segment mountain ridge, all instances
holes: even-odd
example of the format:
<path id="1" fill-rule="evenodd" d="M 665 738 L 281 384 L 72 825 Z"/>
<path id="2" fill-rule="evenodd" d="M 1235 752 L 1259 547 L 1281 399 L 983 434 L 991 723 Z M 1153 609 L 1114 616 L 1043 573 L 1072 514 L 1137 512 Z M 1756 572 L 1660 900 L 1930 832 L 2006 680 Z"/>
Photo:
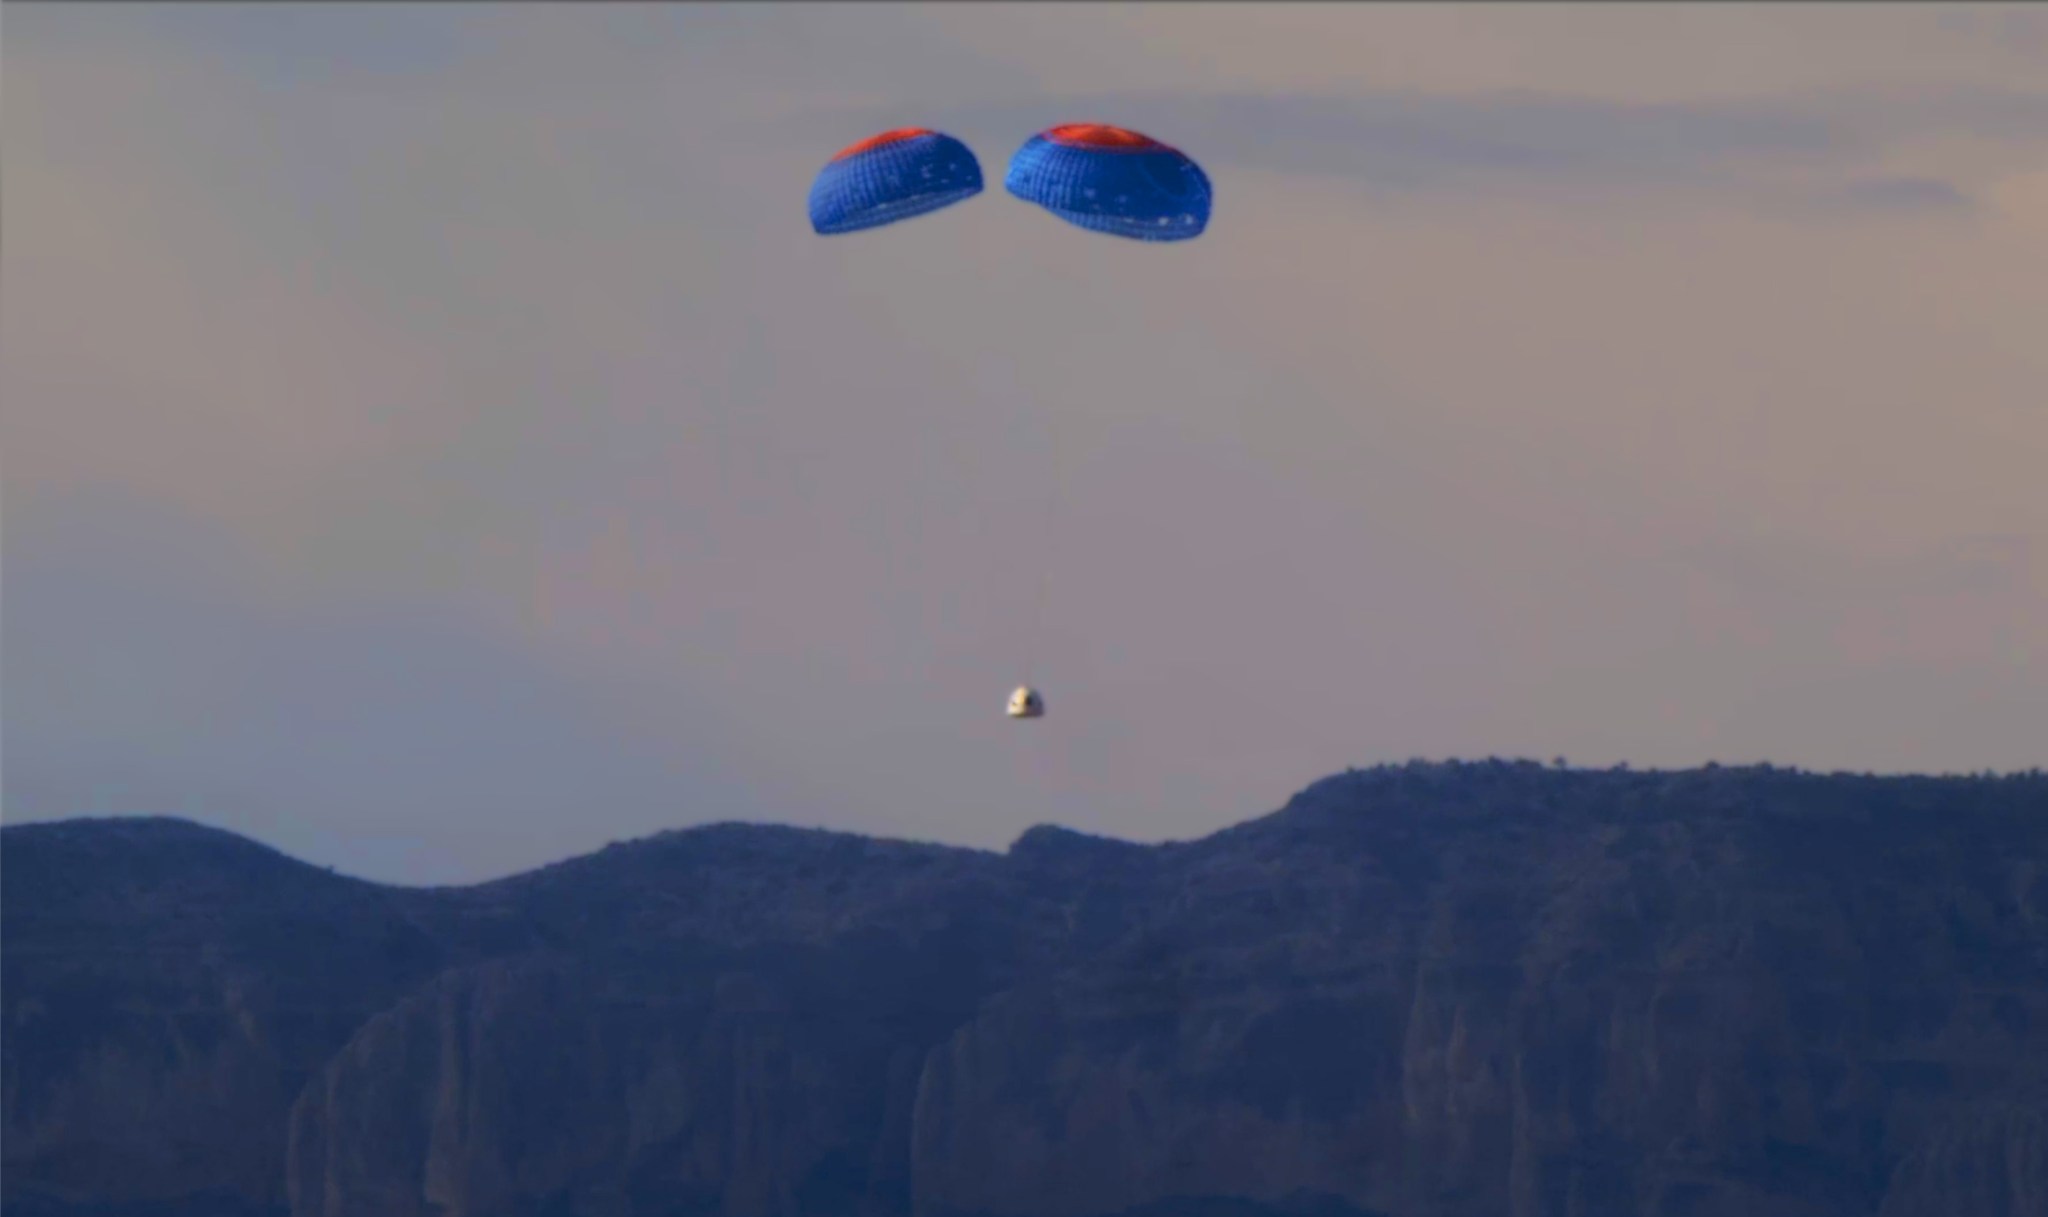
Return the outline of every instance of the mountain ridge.
<path id="1" fill-rule="evenodd" d="M 1816 770 L 1766 763 L 1724 765 L 1713 762 L 1690 768 L 1574 767 L 1526 758 L 1415 760 L 1349 769 L 1313 781 L 1271 811 L 1197 837 L 1139 841 L 1079 830 L 1049 822 L 1031 825 L 1005 848 L 981 847 L 771 821 L 719 820 L 662 828 L 510 874 L 463 883 L 405 884 L 352 875 L 298 856 L 237 830 L 178 815 L 146 813 L 69 817 L 0 824 L 0 839 L 121 830 L 127 834 L 157 832 L 199 840 L 240 842 L 299 865 L 354 882 L 405 891 L 454 891 L 508 883 L 627 849 L 660 844 L 754 838 L 795 843 L 824 844 L 849 840 L 880 845 L 998 857 L 1015 853 L 1021 845 L 1040 840 L 1072 841 L 1142 850 L 1195 845 L 1278 819 L 1331 791 L 1407 775 L 1493 773 L 1568 775 L 1591 779 L 1684 780 L 1715 775 L 1911 787 L 1933 784 L 2026 783 L 2048 779 L 2048 770 L 1877 773 L 1845 770 Z"/>

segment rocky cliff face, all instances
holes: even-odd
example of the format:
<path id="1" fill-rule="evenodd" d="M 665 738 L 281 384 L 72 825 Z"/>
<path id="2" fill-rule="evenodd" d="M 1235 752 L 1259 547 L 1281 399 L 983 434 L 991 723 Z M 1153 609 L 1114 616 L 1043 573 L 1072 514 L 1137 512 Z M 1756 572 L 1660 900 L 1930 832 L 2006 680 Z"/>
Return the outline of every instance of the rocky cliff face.
<path id="1" fill-rule="evenodd" d="M 474 889 L 398 890 L 337 878 L 224 834 L 169 820 L 76 822 L 5 829 L 4 863 L 4 1188 L 9 1216 L 212 1212 L 331 1217 L 754 1217 L 1463 1217 L 1467 1216 L 2034 1217 L 2048 1213 L 2048 780 L 1822 777 L 1767 770 L 1597 774 L 1490 762 L 1377 770 L 1320 782 L 1275 815 L 1196 842 L 1148 848 L 1037 828 L 1003 856 L 784 829 L 720 826 L 670 834 Z"/>

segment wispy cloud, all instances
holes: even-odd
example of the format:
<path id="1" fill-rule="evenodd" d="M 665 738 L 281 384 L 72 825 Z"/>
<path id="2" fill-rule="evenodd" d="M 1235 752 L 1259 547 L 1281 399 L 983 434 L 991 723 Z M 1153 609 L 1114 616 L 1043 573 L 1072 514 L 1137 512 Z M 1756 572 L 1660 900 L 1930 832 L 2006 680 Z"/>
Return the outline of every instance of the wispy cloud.
<path id="1" fill-rule="evenodd" d="M 1908 213 L 1966 211 L 1975 206 L 1971 197 L 1949 182 L 1923 177 L 1896 176 L 1863 179 L 1817 193 L 1814 201 L 1823 212 L 1849 211 L 1854 212 Z"/>
<path id="2" fill-rule="evenodd" d="M 1903 201 L 1907 177 L 1852 179 L 1893 149 L 1920 139 L 2000 139 L 2048 145 L 2048 93 L 1947 89 L 1655 104 L 1532 91 L 1448 96 L 1411 92 L 1324 95 L 1107 92 L 968 103 L 946 109 L 947 120 L 978 133 L 1008 132 L 1008 140 L 983 150 L 998 167 L 1029 132 L 1063 121 L 1107 121 L 1138 128 L 1187 146 L 1207 164 L 1340 182 L 1388 193 L 1489 190 L 1563 182 L 1581 188 L 1656 185 L 1700 193 L 1768 186 L 1790 169 L 1838 179 L 1845 205 L 1873 205 L 1879 195 Z M 788 141 L 817 126 L 822 114 L 807 111 L 762 123 L 762 130 Z M 898 112 L 877 106 L 856 122 L 840 104 L 832 118 L 850 128 L 877 126 Z M 1966 195 L 1960 186 L 1922 176 L 1917 197 L 1924 203 L 1941 186 L 1958 202 Z M 1813 187 L 1793 185 L 1787 198 Z"/>
<path id="3" fill-rule="evenodd" d="M 1935 19 L 1938 28 L 1946 32 L 1985 42 L 2000 50 L 2025 54 L 2048 53 L 2048 13 L 2028 6 L 2006 4 L 1995 6 L 1944 6 Z"/>
<path id="4" fill-rule="evenodd" d="M 1439 97 L 1408 93 L 1338 97 L 1267 95 L 1137 95 L 1106 93 L 965 107 L 955 120 L 983 130 L 1007 129 L 1024 135 L 1057 121 L 1110 121 L 1159 133 L 1197 150 L 1206 163 L 1321 178 L 1335 178 L 1388 189 L 1424 189 L 1495 182 L 1504 177 L 1645 178 L 1691 178 L 1739 157 L 1812 155 L 1834 151 L 1837 135 L 1827 122 L 1733 107 L 1624 104 L 1559 96 Z"/>

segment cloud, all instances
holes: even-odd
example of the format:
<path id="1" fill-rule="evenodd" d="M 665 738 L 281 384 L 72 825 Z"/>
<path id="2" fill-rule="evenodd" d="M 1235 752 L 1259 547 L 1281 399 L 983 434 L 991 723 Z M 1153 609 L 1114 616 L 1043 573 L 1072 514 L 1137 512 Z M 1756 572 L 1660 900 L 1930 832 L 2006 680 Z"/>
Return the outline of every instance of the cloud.
<path id="1" fill-rule="evenodd" d="M 1814 201 L 1824 212 L 1904 212 L 1913 213 L 1969 210 L 1975 205 L 1971 197 L 1948 182 L 1922 177 L 1897 176 L 1862 179 L 1819 194 Z"/>
<path id="2" fill-rule="evenodd" d="M 2039 88 L 2041 60 L 2037 50 L 1996 36 L 1995 28 L 2014 6 L 1900 5 L 1850 11 L 1819 6 L 1636 6 L 1565 4 L 1471 8 L 1419 5 L 1341 6 L 1260 2 L 1167 10 L 1148 4 L 1100 4 L 1088 9 L 1082 38 L 1074 21 L 1027 4 L 988 4 L 938 11 L 926 19 L 969 47 L 1031 65 L 1046 96 L 1080 95 L 1111 90 L 1314 94 L 1404 91 L 1443 96 L 1543 91 L 1638 103 L 1685 103 L 1894 88 L 1905 82 L 1944 87 Z M 1942 30 L 1942 18 L 1976 17 L 1992 38 Z"/>
<path id="3" fill-rule="evenodd" d="M 1948 5 L 1936 17 L 1937 28 L 1945 32 L 1988 45 L 1993 49 L 2020 54 L 2038 54 L 2048 51 L 2048 13 L 2016 5 L 2002 5 L 1994 7 L 1957 6 L 1951 11 Z"/>
<path id="4" fill-rule="evenodd" d="M 1024 134 L 1059 121 L 1113 121 L 1184 143 L 1212 166 L 1347 180 L 1392 191 L 1487 185 L 1505 177 L 1609 181 L 1635 178 L 1692 179 L 1736 157 L 1812 155 L 1833 150 L 1836 136 L 1826 123 L 1790 115 L 1749 112 L 1739 107 L 1620 104 L 1581 98 L 1525 95 L 1445 98 L 1414 94 L 1336 97 L 1269 95 L 1169 95 L 1097 94 L 956 109 L 960 123 Z"/>
<path id="5" fill-rule="evenodd" d="M 1182 145 L 1215 170 L 1243 169 L 1344 183 L 1387 194 L 1566 187 L 1578 192 L 1646 185 L 1682 190 L 1694 196 L 1769 187 L 1791 170 L 1835 178 L 1842 206 L 1927 205 L 1938 191 L 1959 202 L 1965 192 L 1953 183 L 1926 176 L 1855 176 L 1897 146 L 1943 137 L 2048 142 L 2048 95 L 1984 89 L 1651 103 L 1528 91 L 1448 97 L 1416 92 L 1330 94 L 1102 93 L 961 104 L 948 110 L 948 120 L 974 133 L 1008 132 L 1008 141 L 982 150 L 997 172 L 1026 134 L 1061 121 L 1104 121 L 1133 127 Z M 762 123 L 762 129 L 792 142 L 821 121 L 818 113 L 799 111 Z M 852 127 L 879 127 L 892 112 L 877 107 Z"/>

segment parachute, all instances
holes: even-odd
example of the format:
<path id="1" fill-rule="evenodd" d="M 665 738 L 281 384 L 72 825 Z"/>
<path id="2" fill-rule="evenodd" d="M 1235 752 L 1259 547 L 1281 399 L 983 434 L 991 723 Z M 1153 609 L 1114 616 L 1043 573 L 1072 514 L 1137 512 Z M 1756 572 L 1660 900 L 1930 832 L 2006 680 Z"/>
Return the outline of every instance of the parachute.
<path id="1" fill-rule="evenodd" d="M 1186 240 L 1200 235 L 1208 224 L 1213 193 L 1207 175 L 1190 157 L 1141 133 L 1102 124 L 1066 124 L 1033 135 L 1013 156 L 1004 182 L 1009 193 L 1079 227 L 1137 240 L 1156 242 Z"/>
<path id="2" fill-rule="evenodd" d="M 1013 156 L 1004 181 L 1009 193 L 1083 229 L 1146 242 L 1184 241 L 1203 234 L 1211 215 L 1212 189 L 1204 170 L 1185 154 L 1138 132 L 1101 124 L 1066 124 L 1043 131 L 1026 142 Z M 841 150 L 818 172 L 809 196 L 809 216 L 816 234 L 833 235 L 880 227 L 947 207 L 983 192 L 982 170 L 970 148 L 951 136 L 925 128 L 901 128 L 875 135 Z M 1006 707 L 1010 719 L 1042 719 L 1046 702 L 1029 682 L 1013 691 Z M 1058 427 L 1049 425 L 1054 477 L 1047 479 L 1049 517 L 1057 518 L 1061 494 L 1062 445 Z M 1040 635 L 1051 569 L 1043 567 L 1031 636 Z M 1038 649 L 1035 640 L 1023 646 L 1027 657 Z"/>
<path id="3" fill-rule="evenodd" d="M 819 172 L 809 196 L 809 214 L 814 231 L 821 235 L 843 234 L 882 226 L 942 209 L 982 192 L 983 180 L 979 163 L 966 145 L 952 137 L 933 130 L 911 127 L 883 132 L 842 149 Z"/>

